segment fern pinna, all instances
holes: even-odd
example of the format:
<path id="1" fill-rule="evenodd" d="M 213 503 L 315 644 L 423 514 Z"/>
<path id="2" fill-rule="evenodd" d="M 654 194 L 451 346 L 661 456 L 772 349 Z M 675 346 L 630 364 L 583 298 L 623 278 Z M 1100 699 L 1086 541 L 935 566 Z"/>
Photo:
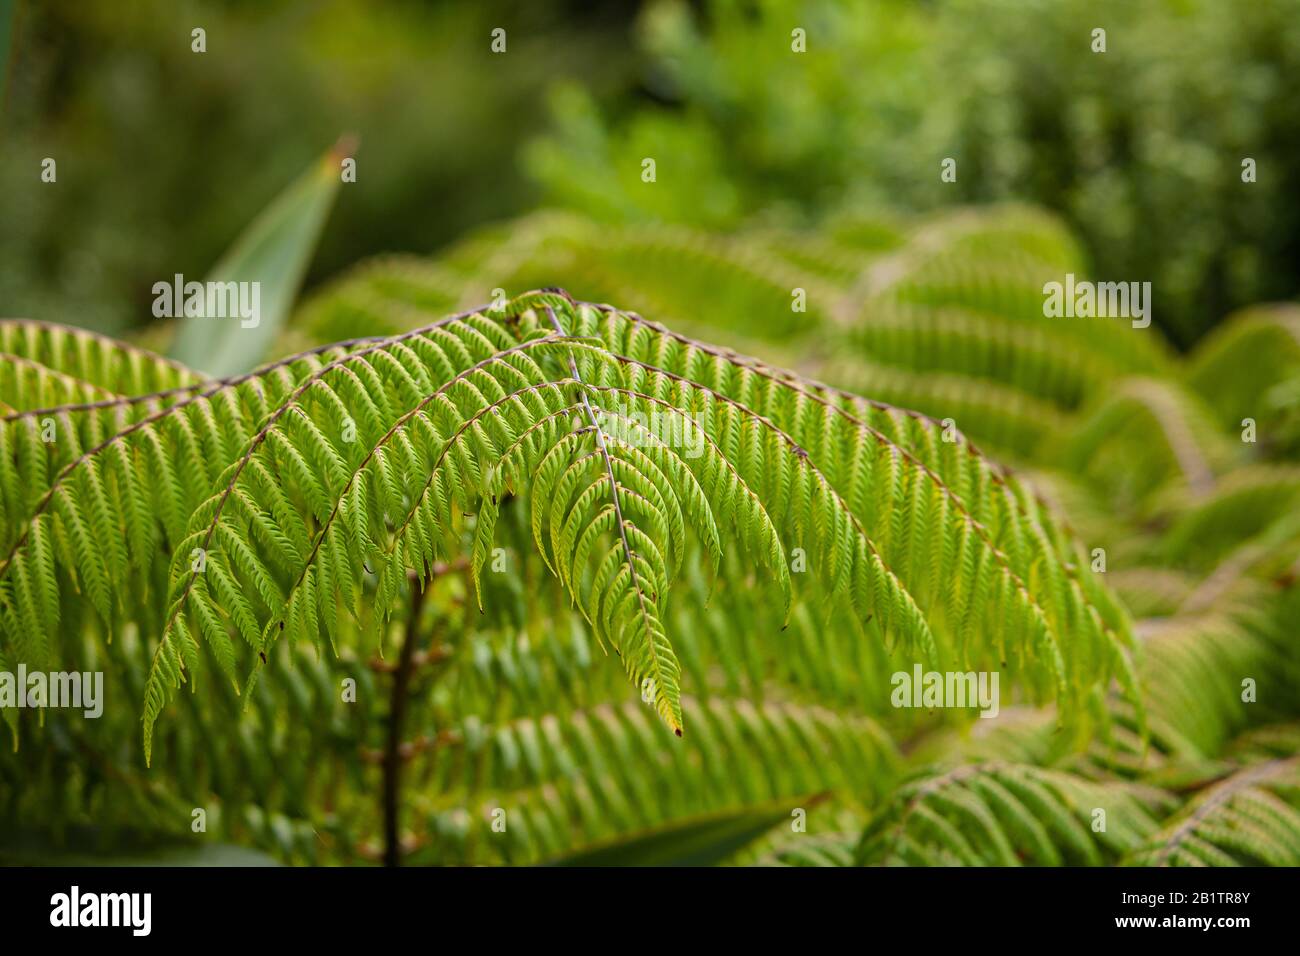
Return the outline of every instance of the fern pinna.
<path id="1" fill-rule="evenodd" d="M 209 656 L 224 679 L 245 687 L 256 682 L 277 640 L 335 642 L 343 615 L 382 641 L 395 606 L 440 563 L 468 557 L 475 582 L 482 582 L 499 518 L 519 500 L 533 545 L 601 644 L 611 650 L 668 728 L 683 733 L 681 668 L 665 622 L 669 588 L 685 567 L 715 571 L 735 548 L 764 573 L 749 599 L 769 607 L 772 641 L 800 602 L 842 609 L 834 621 L 933 666 L 1002 668 L 1018 677 L 1027 699 L 1057 699 L 1066 718 L 1078 717 L 1115 676 L 1134 693 L 1130 623 L 1081 562 L 1079 547 L 1039 501 L 965 442 L 926 418 L 846 394 L 675 334 L 636 315 L 544 290 L 396 335 L 320 347 L 233 379 L 208 382 L 155 358 L 58 327 L 8 322 L 2 329 L 7 353 L 46 360 L 56 375 L 8 377 L 0 481 L 3 492 L 3 649 L 6 660 L 54 664 L 56 632 L 71 595 L 81 595 L 109 631 L 134 627 L 153 648 L 142 699 L 146 754 L 171 694 Z M 791 574 L 793 548 L 803 549 L 810 573 Z M 149 594 L 166 594 L 161 617 Z"/>

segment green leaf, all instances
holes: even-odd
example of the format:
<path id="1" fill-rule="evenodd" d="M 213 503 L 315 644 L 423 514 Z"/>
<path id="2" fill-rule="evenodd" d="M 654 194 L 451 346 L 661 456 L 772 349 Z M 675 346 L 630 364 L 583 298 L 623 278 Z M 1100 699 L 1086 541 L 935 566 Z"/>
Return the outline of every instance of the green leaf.
<path id="1" fill-rule="evenodd" d="M 224 318 L 185 315 L 182 319 L 170 354 L 177 360 L 216 377 L 241 373 L 255 367 L 263 358 L 290 311 L 340 183 L 340 159 L 351 149 L 341 143 L 335 146 L 265 209 L 250 225 L 209 273 L 207 282 L 258 282 L 258 308 L 255 322 L 234 315 Z M 181 314 L 183 302 L 172 305 Z"/>

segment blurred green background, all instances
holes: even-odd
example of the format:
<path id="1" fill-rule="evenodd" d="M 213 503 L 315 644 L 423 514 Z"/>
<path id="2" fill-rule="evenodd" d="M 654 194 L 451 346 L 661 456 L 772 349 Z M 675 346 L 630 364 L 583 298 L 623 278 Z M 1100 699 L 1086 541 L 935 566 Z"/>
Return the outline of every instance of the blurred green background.
<path id="1" fill-rule="evenodd" d="M 1149 748 L 1125 699 L 1108 701 L 1121 730 L 1075 762 L 1046 712 L 1021 713 L 986 738 L 885 705 L 889 657 L 803 609 L 786 641 L 764 646 L 744 617 L 705 613 L 702 575 L 673 610 L 700 725 L 720 728 L 677 742 L 655 734 L 617 667 L 608 667 L 535 565 L 501 583 L 482 618 L 450 578 L 429 612 L 459 643 L 409 722 L 429 732 L 407 818 L 422 835 L 411 862 L 532 862 L 664 826 L 674 841 L 722 811 L 724 829 L 772 826 L 771 800 L 837 791 L 814 844 L 776 855 L 839 862 L 896 859 L 860 836 L 914 799 L 898 778 L 934 760 L 1010 760 L 1066 787 L 1060 765 L 1079 773 L 1078 807 L 1095 806 L 1091 784 L 1137 782 L 1157 806 L 1089 863 L 1179 841 L 1198 786 L 1298 746 L 1295 618 L 1300 572 L 1300 328 L 1300 198 L 1300 0 L 647 0 L 643 2 L 323 0 L 0 0 L 0 313 L 91 327 L 167 350 L 169 330 L 152 319 L 152 284 L 172 276 L 253 278 L 286 300 L 299 282 L 295 254 L 258 256 L 277 235 L 310 261 L 292 324 L 255 339 L 232 322 L 206 330 L 239 343 L 238 368 L 324 342 L 412 329 L 456 310 L 553 284 L 868 397 L 951 421 L 1110 558 L 1109 583 L 1143 635 L 1155 747 Z M 322 660 L 280 643 L 281 682 L 263 681 L 247 718 L 232 694 L 180 696 L 166 763 L 143 775 L 134 729 L 52 721 L 16 755 L 0 750 L 0 788 L 1 859 L 47 852 L 27 837 L 66 819 L 112 838 L 148 804 L 164 834 L 189 827 L 189 807 L 214 801 L 213 833 L 297 863 L 373 860 L 379 745 L 387 728 L 386 674 L 352 649 Z M 1153 285 L 1155 327 L 1045 319 L 1041 287 L 1065 274 Z M 23 376 L 4 384 L 31 410 L 66 401 L 69 375 Z M 114 643 L 116 694 L 139 699 L 145 638 Z M 498 786 L 515 793 L 523 822 L 500 844 L 480 839 Z M 170 354 L 216 375 L 213 340 L 182 331 Z M 331 144 L 356 136 L 358 181 L 339 186 Z M 340 674 L 360 680 L 365 708 L 331 711 Z M 1236 674 L 1266 674 L 1260 708 L 1242 708 Z M 101 634 L 67 613 L 64 636 L 77 655 Z M 458 733 L 463 763 L 437 756 L 442 730 Z M 556 759 L 531 760 L 536 726 L 545 729 Z M 738 746 L 728 733 L 752 722 L 757 704 L 764 728 Z M 58 160 L 57 183 L 40 181 L 43 158 Z M 830 748 L 823 728 L 866 749 Z M 206 53 L 190 50 L 195 27 L 206 30 Z M 491 51 L 493 29 L 506 30 L 506 52 Z M 602 746 L 629 772 L 615 781 Z"/>
<path id="2" fill-rule="evenodd" d="M 523 141 L 544 129 L 543 94 L 550 82 L 568 77 L 595 91 L 622 88 L 629 80 L 625 38 L 630 12 L 618 4 L 475 2 L 471 3 L 157 0 L 48 3 L 16 0 L 0 163 L 0 311 L 120 332 L 150 318 L 151 284 L 174 273 L 201 277 L 251 219 L 342 134 L 359 139 L 357 184 L 342 191 L 313 263 L 309 284 L 371 253 L 388 250 L 431 251 L 476 223 L 512 214 L 536 199 L 538 191 L 519 173 L 516 155 Z M 492 55 L 488 34 L 498 24 L 509 30 L 508 53 Z M 58 184 L 40 183 L 40 162 L 47 155 L 58 160 Z M 207 30 L 207 53 L 191 52 L 193 28 Z"/>
<path id="3" fill-rule="evenodd" d="M 342 191 L 308 277 L 309 287 L 375 251 L 432 252 L 475 226 L 544 205 L 568 207 L 602 222 L 668 221 L 728 230 L 758 224 L 810 226 L 846 211 L 908 213 L 1011 198 L 1052 209 L 1079 235 L 1097 278 L 1153 282 L 1157 324 L 1184 349 L 1237 306 L 1296 295 L 1300 228 L 1300 0 L 1051 0 L 708 0 L 472 2 L 256 0 L 220 2 L 83 0 L 73 3 L 9 0 L 11 53 L 5 76 L 0 158 L 0 311 L 122 332 L 148 319 L 149 286 L 161 276 L 204 273 L 260 208 L 343 133 L 360 136 L 358 183 Z M 639 179 L 645 155 L 659 162 L 656 189 Z M 40 161 L 58 160 L 58 186 L 40 183 Z M 207 30 L 208 53 L 191 53 L 190 30 Z M 1107 29 L 1107 51 L 1094 54 L 1089 38 L 1094 27 Z M 507 53 L 490 52 L 490 31 L 507 29 Z M 939 163 L 956 158 L 957 182 L 940 183 Z M 808 55 L 790 51 L 793 28 L 806 30 Z M 1258 182 L 1242 184 L 1239 164 L 1256 160 Z"/>

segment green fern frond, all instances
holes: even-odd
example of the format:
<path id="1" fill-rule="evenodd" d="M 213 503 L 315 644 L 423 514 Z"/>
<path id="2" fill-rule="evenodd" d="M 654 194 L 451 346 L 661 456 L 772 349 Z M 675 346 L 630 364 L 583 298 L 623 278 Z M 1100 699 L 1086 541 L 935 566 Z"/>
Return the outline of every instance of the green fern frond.
<path id="1" fill-rule="evenodd" d="M 1289 679 L 1295 675 L 1295 664 L 1267 616 L 1259 612 L 1260 589 L 1251 588 L 1212 612 L 1199 611 L 1189 615 L 1142 622 L 1139 631 L 1144 643 L 1144 665 L 1160 678 L 1146 681 L 1149 720 L 1153 741 L 1164 751 L 1192 760 L 1214 756 L 1235 733 L 1299 702 L 1289 688 Z M 1243 681 L 1250 678 L 1257 686 L 1256 703 L 1244 700 Z"/>
<path id="2" fill-rule="evenodd" d="M 436 840 L 443 860 L 526 863 L 571 854 L 619 833 L 634 832 L 703 813 L 789 799 L 788 815 L 799 806 L 795 798 L 830 790 L 871 798 L 894 776 L 897 758 L 889 741 L 869 719 L 845 717 L 822 708 L 711 697 L 708 701 L 685 701 L 693 716 L 691 733 L 669 747 L 645 710 L 632 704 L 605 705 L 556 718 L 550 715 L 491 726 L 470 718 L 440 752 L 435 771 L 441 785 L 416 800 L 415 813 L 429 839 Z M 493 832 L 494 812 L 509 821 L 504 831 Z M 665 769 L 661 776 L 639 772 L 648 765 Z"/>
<path id="3" fill-rule="evenodd" d="M 757 861 L 757 865 L 785 867 L 848 867 L 854 865 L 854 853 L 861 834 L 858 830 L 801 836 L 796 839 L 791 839 Z"/>
<path id="4" fill-rule="evenodd" d="M 1243 865 L 1300 866 L 1300 757 L 1267 761 L 1241 770 L 1200 794 L 1126 859 L 1127 863 L 1140 866 L 1226 866 Z"/>
<path id="5" fill-rule="evenodd" d="M 1214 488 L 1217 478 L 1238 456 L 1206 408 L 1192 395 L 1172 384 L 1154 379 L 1131 379 L 1120 384 L 1081 419 L 1076 427 L 1043 453 L 1058 466 L 1085 477 L 1113 501 L 1129 509 L 1149 508 L 1152 494 L 1184 487 L 1193 495 L 1205 495 Z"/>
<path id="6" fill-rule="evenodd" d="M 1257 420 L 1263 440 L 1276 445 L 1279 429 L 1292 440 L 1300 412 L 1300 395 L 1296 395 L 1294 383 L 1300 378 L 1300 308 L 1290 303 L 1251 307 L 1228 317 L 1208 334 L 1191 356 L 1187 370 L 1187 381 L 1214 409 L 1224 427 L 1235 430 L 1242 427 L 1244 418 Z"/>
<path id="7" fill-rule="evenodd" d="M 29 369 L 39 366 L 66 382 L 80 383 L 81 387 L 113 395 L 137 395 L 159 391 L 199 382 L 202 377 L 173 361 L 83 329 L 30 320 L 0 319 L 0 353 L 25 362 Z M 16 408 L 33 408 L 42 404 L 30 392 L 18 394 L 17 402 L 4 399 Z"/>
<path id="8" fill-rule="evenodd" d="M 159 540 L 171 556 L 166 614 L 144 694 L 146 750 L 155 721 L 206 645 L 226 678 L 254 681 L 277 638 L 335 641 L 344 613 L 380 638 L 409 576 L 470 551 L 476 576 L 492 550 L 494 526 L 508 495 L 529 493 L 532 534 L 541 554 L 600 638 L 617 650 L 636 684 L 652 681 L 653 704 L 671 728 L 681 731 L 680 668 L 663 622 L 669 584 L 696 540 L 716 565 L 732 539 L 772 575 L 778 595 L 791 593 L 787 551 L 798 542 L 832 604 L 842 601 L 860 628 L 929 662 L 1007 667 L 1036 699 L 1058 698 L 1067 717 L 1115 675 L 1135 695 L 1127 618 L 1092 575 L 1079 569 L 1079 547 L 1039 502 L 962 441 L 946 441 L 938 422 L 832 390 L 691 340 L 613 308 L 578 304 L 561 292 L 519 296 L 503 310 L 462 313 L 409 332 L 314 349 L 243 376 L 156 396 L 64 408 L 71 440 L 53 474 L 33 470 L 46 453 L 30 442 L 30 415 L 8 423 L 19 475 L 31 473 L 41 497 L 16 501 L 11 547 L 0 569 L 0 619 L 9 645 L 53 619 L 65 579 L 80 587 L 109 627 L 127 610 L 120 599 L 132 570 L 157 565 Z M 669 442 L 642 424 L 657 416 L 669 424 Z M 135 409 L 110 430 L 100 416 Z M 142 506 L 146 487 L 160 507 Z"/>
<path id="9" fill-rule="evenodd" d="M 1065 616 L 1081 623 L 1071 657 L 1090 656 L 1091 666 L 1114 667 L 1131 689 L 1126 648 L 1131 646 L 1123 613 L 1109 601 L 1096 579 L 1077 570 L 1078 545 L 1030 495 L 983 459 L 959 434 L 946 438 L 944 424 L 803 381 L 748 360 L 705 349 L 703 358 L 724 361 L 752 383 L 752 392 L 768 401 L 781 395 L 773 384 L 782 383 L 802 397 L 788 413 L 776 403 L 768 410 L 816 459 L 824 456 L 834 481 L 852 484 L 848 499 L 871 501 L 871 516 L 863 524 L 889 516 L 890 507 L 874 494 L 858 494 L 864 464 L 863 449 L 885 456 L 885 478 L 895 484 L 900 477 L 913 497 L 928 487 L 937 497 L 938 516 L 955 523 L 961 534 L 970 536 L 973 549 L 966 551 L 973 559 L 977 551 L 991 550 L 992 568 L 985 562 L 975 578 L 988 570 L 1001 581 L 996 587 L 1030 617 L 1023 632 L 1018 624 L 1013 631 L 1041 636 L 1043 630 L 1037 622 L 1044 612 L 1049 615 L 1047 637 L 1050 644 Z M 897 570 L 923 552 L 915 540 L 880 533 L 890 548 L 881 550 L 887 563 Z M 1030 567 L 1044 564 L 1061 569 L 1061 577 L 1033 595 L 1022 584 L 1033 577 Z M 681 339 L 632 315 L 638 336 L 650 329 L 643 338 L 661 348 Z M 938 599 L 965 607 L 963 594 L 950 592 Z M 701 349 L 687 341 L 686 361 L 694 360 Z M 834 452 L 832 438 L 838 430 L 840 447 L 853 449 L 852 453 Z M 1013 527 L 1026 531 L 1005 538 L 1001 530 Z M 909 573 L 899 571 L 901 580 L 915 590 Z M 1057 652 L 1049 648 L 1037 656 L 1055 659 Z M 964 616 L 950 610 L 949 625 Z M 943 549 L 930 549 L 931 562 Z M 620 340 L 629 332 L 623 328 L 616 337 Z"/>
<path id="10" fill-rule="evenodd" d="M 1164 504 L 1178 515 L 1160 541 L 1161 555 L 1166 563 L 1202 569 L 1214 566 L 1231 550 L 1286 519 L 1300 499 L 1300 466 L 1257 464 L 1236 469 L 1215 487 L 1211 496 L 1191 499 L 1184 491 L 1180 502 Z"/>
<path id="11" fill-rule="evenodd" d="M 1108 383 L 1133 372 L 1133 363 L 1118 361 L 1102 353 L 1076 347 L 1064 348 L 1062 338 L 1046 318 L 1034 324 L 963 306 L 932 307 L 880 302 L 845 332 L 847 341 L 866 360 L 917 373 L 947 373 L 986 381 L 1045 401 L 1064 410 L 1075 409 Z"/>
<path id="12" fill-rule="evenodd" d="M 981 866 L 1055 865 L 1100 865 L 1136 848 L 1156 831 L 1161 810 L 1172 803 L 1168 795 L 1156 790 L 1115 783 L 1097 783 L 1059 771 L 1008 763 L 983 763 L 919 778 L 900 788 L 889 810 L 876 818 L 864 833 L 858 851 L 858 863 L 880 865 L 958 865 Z"/>
<path id="13" fill-rule="evenodd" d="M 1012 462 L 1032 460 L 1043 443 L 1066 430 L 1067 418 L 1056 406 L 1019 390 L 961 375 L 936 372 L 912 372 L 873 364 L 861 359 L 845 359 L 828 363 L 820 369 L 820 374 L 839 386 L 861 394 L 869 394 L 881 401 L 922 412 L 941 421 L 946 420 L 1001 460 Z"/>

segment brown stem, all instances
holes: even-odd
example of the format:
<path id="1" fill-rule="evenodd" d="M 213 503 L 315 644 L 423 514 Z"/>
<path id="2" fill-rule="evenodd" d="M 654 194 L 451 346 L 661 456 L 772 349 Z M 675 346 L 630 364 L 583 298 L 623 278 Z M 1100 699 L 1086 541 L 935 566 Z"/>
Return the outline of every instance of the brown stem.
<path id="1" fill-rule="evenodd" d="M 388 733 L 383 758 L 382 801 L 384 837 L 384 866 L 401 866 L 400 813 L 400 791 L 402 766 L 401 747 L 419 626 L 419 620 L 427 587 L 432 586 L 432 580 L 422 587 L 420 582 L 413 581 L 410 615 L 399 653 L 398 665 L 394 671 L 391 691 Z"/>

